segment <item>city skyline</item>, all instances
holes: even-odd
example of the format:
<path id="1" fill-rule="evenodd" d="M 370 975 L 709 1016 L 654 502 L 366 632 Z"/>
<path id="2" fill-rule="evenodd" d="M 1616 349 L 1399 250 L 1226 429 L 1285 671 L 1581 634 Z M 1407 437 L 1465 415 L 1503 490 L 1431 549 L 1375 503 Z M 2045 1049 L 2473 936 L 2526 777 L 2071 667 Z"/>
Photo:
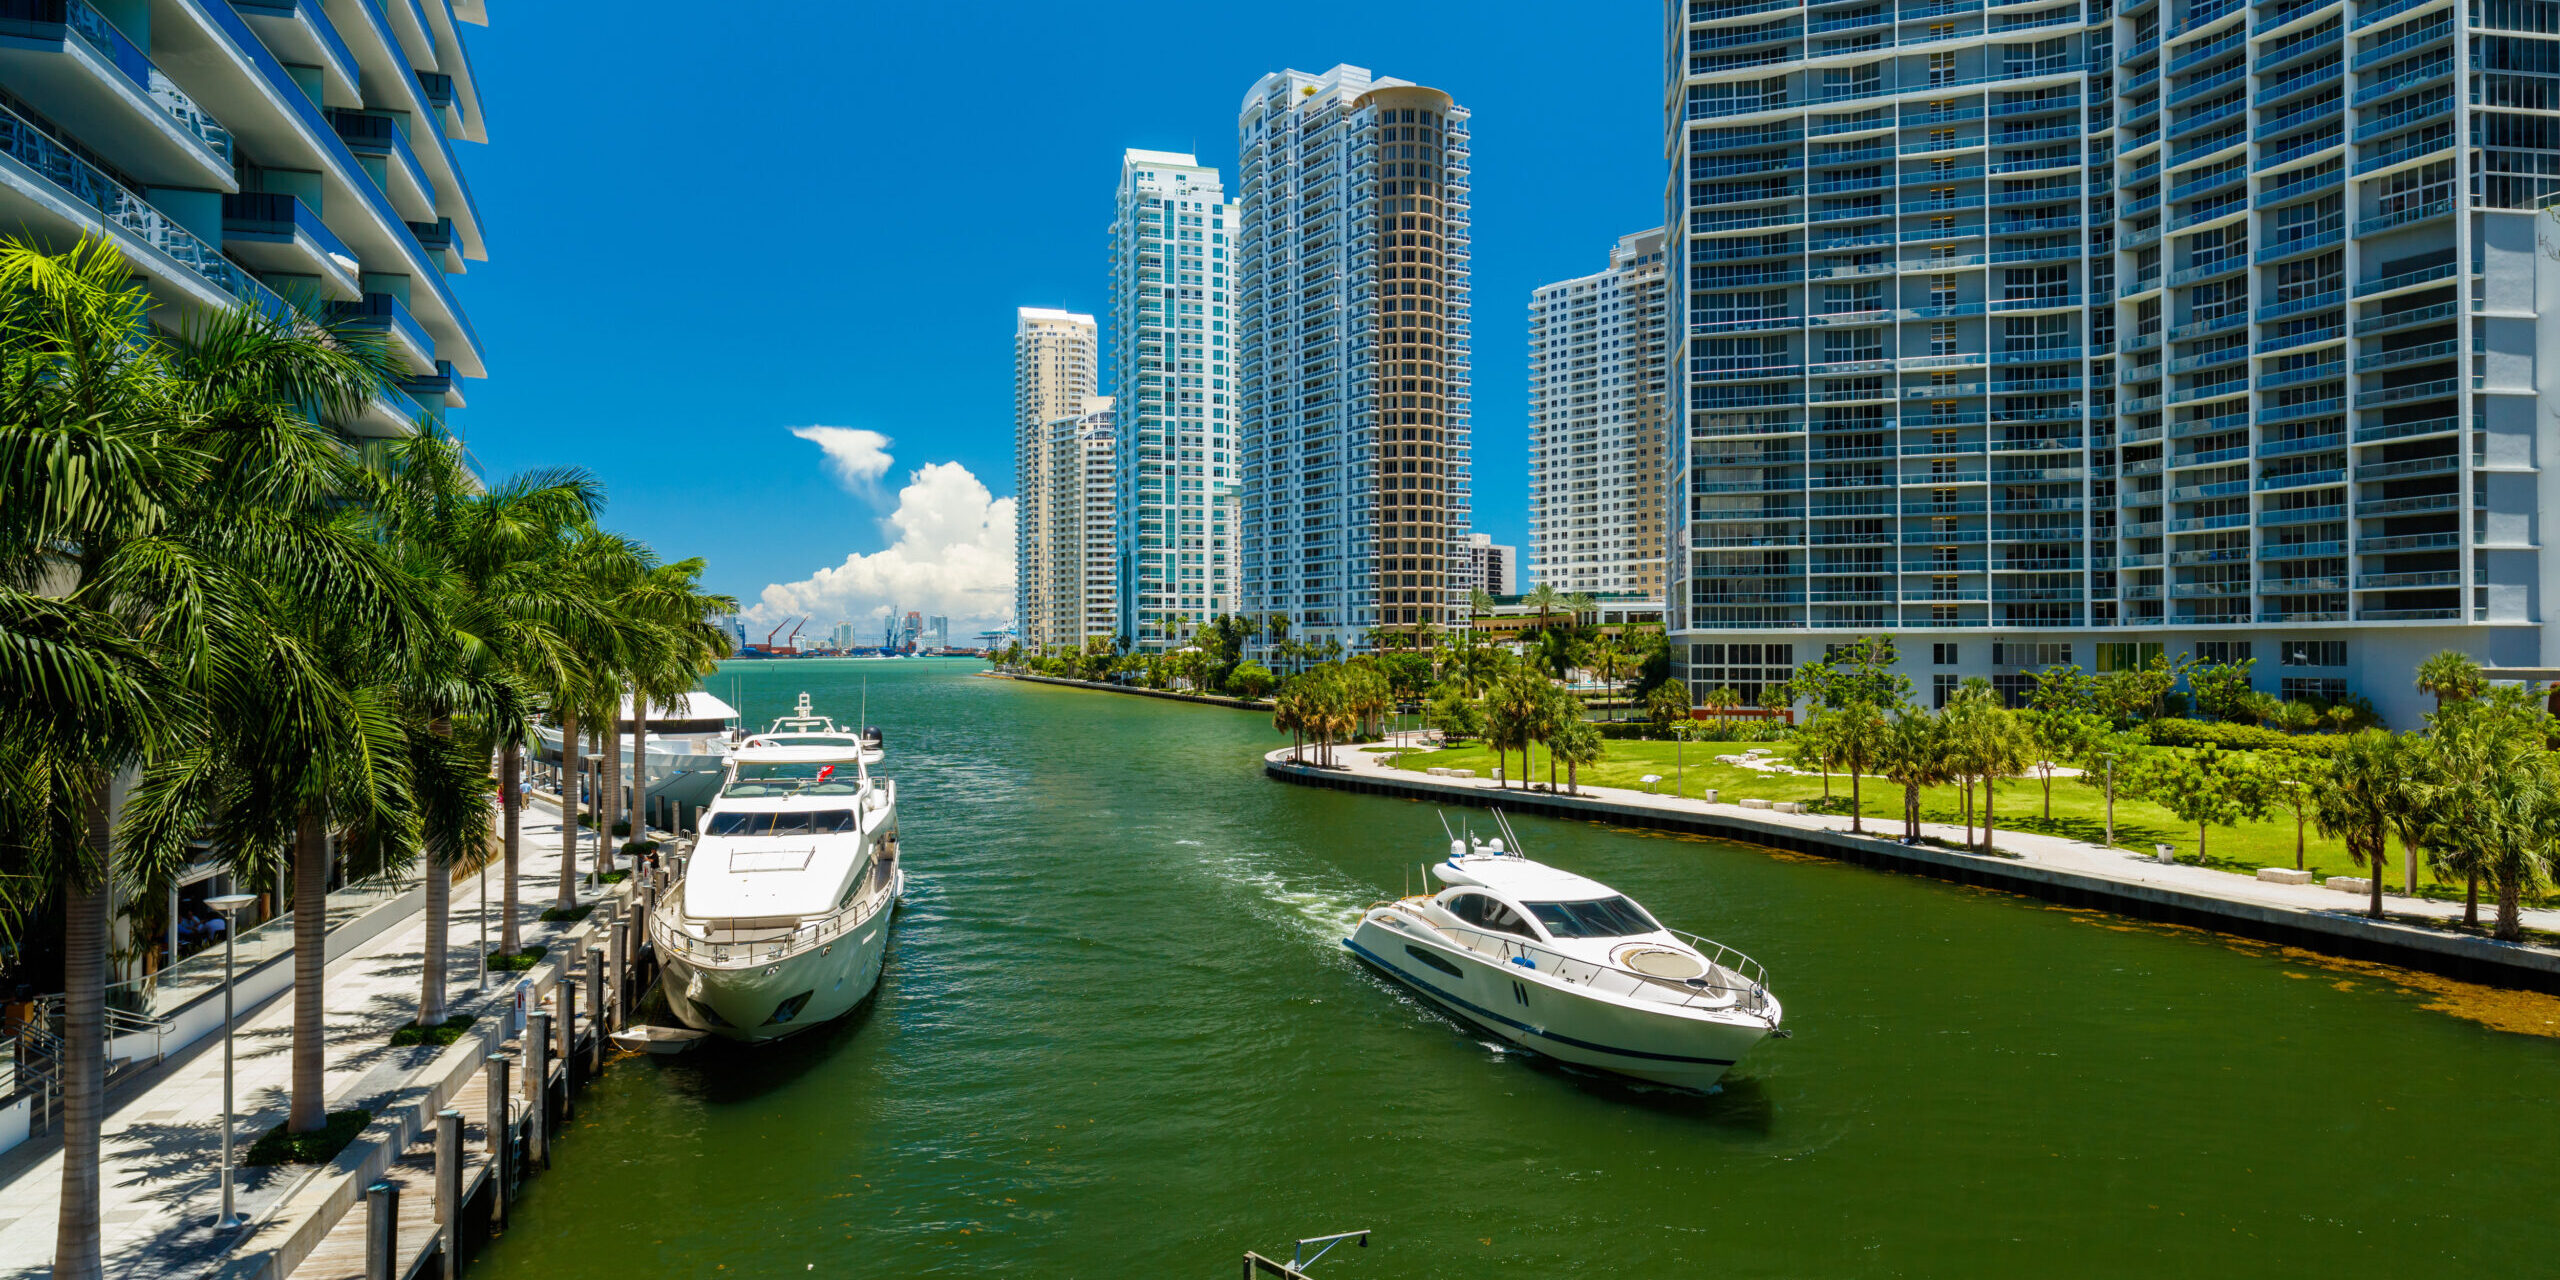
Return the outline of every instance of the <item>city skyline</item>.
<path id="1" fill-rule="evenodd" d="M 1594 245 L 1659 220 L 1657 15 L 1633 11 L 1600 21 L 1525 5 L 1480 30 L 1458 31 L 1418 14 L 1308 14 L 1284 32 L 1211 14 L 1181 34 L 1096 11 L 1015 14 L 1001 22 L 925 11 L 854 16 L 810 5 L 776 15 L 808 39 L 780 60 L 742 30 L 700 35 L 704 64 L 756 70 L 719 73 L 739 112 L 793 113 L 826 99 L 839 72 L 830 52 L 857 45 L 877 57 L 867 74 L 877 92 L 930 94 L 945 50 L 964 45 L 1029 60 L 1069 51 L 1153 58 L 1147 95 L 1103 96 L 1058 113 L 1006 181 L 1043 194 L 1034 202 L 882 200 L 895 175 L 937 171 L 949 138 L 1007 127 L 994 105 L 953 104 L 930 130 L 849 134 L 839 163 L 810 167 L 790 137 L 680 119 L 651 137 L 599 136 L 537 106 L 550 50 L 573 45 L 634 65 L 652 61 L 668 28 L 646 4 L 608 30 L 557 12 L 519 12 L 471 46 L 508 145 L 471 158 L 480 202 L 510 210 L 489 262 L 457 282 L 492 348 L 553 342 L 557 360 L 505 362 L 454 417 L 492 474 L 572 456 L 588 459 L 613 496 L 607 522 L 654 542 L 700 546 L 711 562 L 706 581 L 754 606 L 770 583 L 793 588 L 783 608 L 852 618 L 928 602 L 938 585 L 923 566 L 955 547 L 972 563 L 1012 562 L 1011 538 L 980 537 L 982 523 L 1011 500 L 1011 390 L 1002 373 L 1014 306 L 1049 306 L 1107 318 L 1111 170 L 1130 147 L 1193 154 L 1234 181 L 1236 102 L 1270 68 L 1355 62 L 1442 88 L 1503 124 L 1477 143 L 1477 291 L 1503 303 L 1479 337 L 1478 406 L 1478 527 L 1525 547 L 1524 387 L 1516 300 L 1536 284 L 1585 271 Z M 768 285 L 753 272 L 637 273 L 630 266 L 646 248 L 629 181 L 666 149 L 691 147 L 779 176 L 776 202 L 836 210 L 850 241 L 906 247 L 857 259 L 818 255 Z M 1556 97 L 1538 89 L 1533 70 L 1554 57 L 1590 68 L 1595 92 Z M 653 218 L 715 218 L 710 190 L 675 186 L 652 194 Z M 795 513 L 787 538 L 737 519 L 747 493 Z M 817 425 L 870 433 L 866 443 L 835 436 L 854 466 L 839 473 L 824 445 L 790 432 Z M 1011 601 L 1010 587 L 936 602 L 955 620 L 984 621 L 973 600 Z M 805 297 L 824 297 L 827 323 L 771 323 Z M 509 244 L 544 245 L 539 261 L 509 260 Z"/>

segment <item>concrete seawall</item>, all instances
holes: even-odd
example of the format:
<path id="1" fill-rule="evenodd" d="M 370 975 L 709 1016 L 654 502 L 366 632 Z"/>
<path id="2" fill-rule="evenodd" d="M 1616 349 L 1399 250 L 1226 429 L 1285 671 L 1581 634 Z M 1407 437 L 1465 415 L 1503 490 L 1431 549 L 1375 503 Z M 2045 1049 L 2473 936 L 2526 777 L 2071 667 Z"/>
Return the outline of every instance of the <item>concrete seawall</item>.
<path id="1" fill-rule="evenodd" d="M 2366 917 L 2357 912 L 2252 900 L 2027 860 L 1903 844 L 1896 838 L 1760 817 L 1760 811 L 1645 796 L 1626 800 L 1526 791 L 1375 767 L 1329 768 L 1291 762 L 1285 748 L 1265 757 L 1265 774 L 1283 782 L 1413 800 L 1500 808 L 1507 812 L 1647 828 L 1714 837 L 2017 893 L 2069 906 L 2101 909 L 2141 919 L 2193 926 L 2347 958 L 2393 964 L 2486 984 L 2560 994 L 2560 951 Z M 2257 883 L 2225 875 L 2239 886 Z"/>
<path id="2" fill-rule="evenodd" d="M 1268 701 L 1255 701 L 1212 695 L 1203 695 L 1049 676 L 989 672 L 995 677 L 1027 682 L 1139 696 L 1254 712 L 1269 712 L 1272 708 Z"/>

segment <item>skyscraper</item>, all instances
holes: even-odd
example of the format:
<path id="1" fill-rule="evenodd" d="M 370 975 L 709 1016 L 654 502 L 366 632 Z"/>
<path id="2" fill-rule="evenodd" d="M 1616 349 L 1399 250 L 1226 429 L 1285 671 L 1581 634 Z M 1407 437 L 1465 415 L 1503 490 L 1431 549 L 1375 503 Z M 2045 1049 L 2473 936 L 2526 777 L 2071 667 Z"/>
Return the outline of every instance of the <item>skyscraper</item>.
<path id="1" fill-rule="evenodd" d="M 1179 643 L 1170 622 L 1178 614 L 1196 625 L 1229 607 L 1237 570 L 1233 528 L 1223 526 L 1221 498 L 1236 488 L 1233 264 L 1240 212 L 1226 199 L 1217 169 L 1200 166 L 1193 155 L 1132 149 L 1123 155 L 1110 237 L 1116 440 L 1116 573 L 1119 587 L 1115 631 L 1141 649 L 1160 650 Z"/>
<path id="2" fill-rule="evenodd" d="M 1442 628 L 1453 620 L 1453 558 L 1469 518 L 1469 316 L 1470 198 L 1468 113 L 1441 91 L 1340 65 L 1318 76 L 1289 70 L 1264 76 L 1245 98 L 1240 116 L 1242 239 L 1238 277 L 1245 612 L 1286 615 L 1296 639 L 1366 648 L 1372 635 Z"/>
<path id="3" fill-rule="evenodd" d="M 1048 589 L 1057 571 L 1048 554 L 1057 541 L 1056 485 L 1050 469 L 1052 423 L 1081 415 L 1096 386 L 1097 329 L 1092 317 L 1058 310 L 1018 308 L 1015 344 L 1015 453 L 1017 508 L 1016 626 L 1025 646 L 1059 643 L 1052 637 L 1080 635 L 1081 621 L 1072 616 L 1062 620 L 1050 611 L 1055 598 Z"/>
<path id="4" fill-rule="evenodd" d="M 452 143 L 487 141 L 481 103 L 459 25 L 487 21 L 478 0 L 426 0 L 368 28 L 363 39 L 342 40 L 322 7 L 55 3 L 11 7 L 4 91 L 0 91 L 0 149 L 12 163 L 0 189 L 0 230 L 57 249 L 87 238 L 113 244 L 160 305 L 154 318 L 174 331 L 210 310 L 252 305 L 282 314 L 288 300 L 328 319 L 378 330 L 403 369 L 395 384 L 330 424 L 349 437 L 394 437 L 462 402 L 458 379 L 484 377 L 482 345 L 446 276 L 483 257 L 482 224 Z M 331 12 L 376 14 L 356 5 Z"/>
<path id="5" fill-rule="evenodd" d="M 1045 610 L 1052 624 L 1047 643 L 1078 646 L 1088 639 L 1120 636 L 1120 594 L 1115 541 L 1117 527 L 1114 401 L 1110 396 L 1087 397 L 1081 412 L 1058 419 L 1049 426 L 1049 545 L 1043 558 L 1048 566 Z"/>
<path id="6" fill-rule="evenodd" d="M 1664 232 L 1658 228 L 1620 238 L 1603 272 L 1536 288 L 1529 311 L 1530 578 L 1566 592 L 1658 594 L 1662 588 L 1668 444 L 1665 386 Z"/>
<path id="7" fill-rule="evenodd" d="M 1816 642 L 1893 629 L 1912 674 L 1987 675 L 2012 692 L 2051 662 L 2118 669 L 2162 652 L 2256 659 L 2258 688 L 2291 697 L 2365 692 L 2397 721 L 2419 711 L 2406 674 L 2423 653 L 2449 646 L 2518 666 L 2539 660 L 2538 461 L 2553 434 L 2532 399 L 2534 210 L 2559 183 L 2560 121 L 2539 78 L 2544 10 L 2526 5 L 2438 6 L 2401 0 L 2151 0 L 2127 5 L 1824 9 L 1808 23 L 1758 0 L 1675 0 L 1665 5 L 1674 319 L 1687 351 L 1672 375 L 1686 446 L 1675 481 L 1670 601 L 1676 659 L 1693 690 L 1760 677 Z"/>

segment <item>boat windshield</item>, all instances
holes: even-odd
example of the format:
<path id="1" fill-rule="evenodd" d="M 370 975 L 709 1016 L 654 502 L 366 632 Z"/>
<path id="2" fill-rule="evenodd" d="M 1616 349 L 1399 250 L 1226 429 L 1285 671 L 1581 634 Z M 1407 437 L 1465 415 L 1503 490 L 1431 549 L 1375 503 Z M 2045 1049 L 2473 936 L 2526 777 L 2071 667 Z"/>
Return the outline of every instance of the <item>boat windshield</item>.
<path id="1" fill-rule="evenodd" d="M 722 796 L 746 798 L 810 795 L 854 795 L 860 786 L 858 776 L 850 765 L 812 763 L 743 763 L 736 766 L 735 775 L 723 789 Z"/>
<path id="2" fill-rule="evenodd" d="M 1560 938 L 1600 938 L 1628 936 L 1661 931 L 1662 927 L 1624 895 L 1604 899 L 1573 902 L 1531 902 L 1526 904 L 1553 937 Z"/>
<path id="3" fill-rule="evenodd" d="M 853 810 L 821 810 L 781 812 L 734 811 L 714 813 L 709 817 L 705 834 L 712 836 L 746 837 L 852 833 L 859 829 Z"/>

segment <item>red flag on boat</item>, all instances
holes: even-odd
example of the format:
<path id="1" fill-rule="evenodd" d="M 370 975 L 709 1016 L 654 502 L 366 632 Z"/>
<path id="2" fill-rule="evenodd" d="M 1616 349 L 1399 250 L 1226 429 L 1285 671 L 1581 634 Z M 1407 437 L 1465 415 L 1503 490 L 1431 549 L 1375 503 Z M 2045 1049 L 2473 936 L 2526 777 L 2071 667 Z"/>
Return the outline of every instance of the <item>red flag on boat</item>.
<path id="1" fill-rule="evenodd" d="M 816 776 L 816 780 L 823 782 L 830 778 L 835 771 L 835 766 L 834 765 L 823 766 Z"/>

